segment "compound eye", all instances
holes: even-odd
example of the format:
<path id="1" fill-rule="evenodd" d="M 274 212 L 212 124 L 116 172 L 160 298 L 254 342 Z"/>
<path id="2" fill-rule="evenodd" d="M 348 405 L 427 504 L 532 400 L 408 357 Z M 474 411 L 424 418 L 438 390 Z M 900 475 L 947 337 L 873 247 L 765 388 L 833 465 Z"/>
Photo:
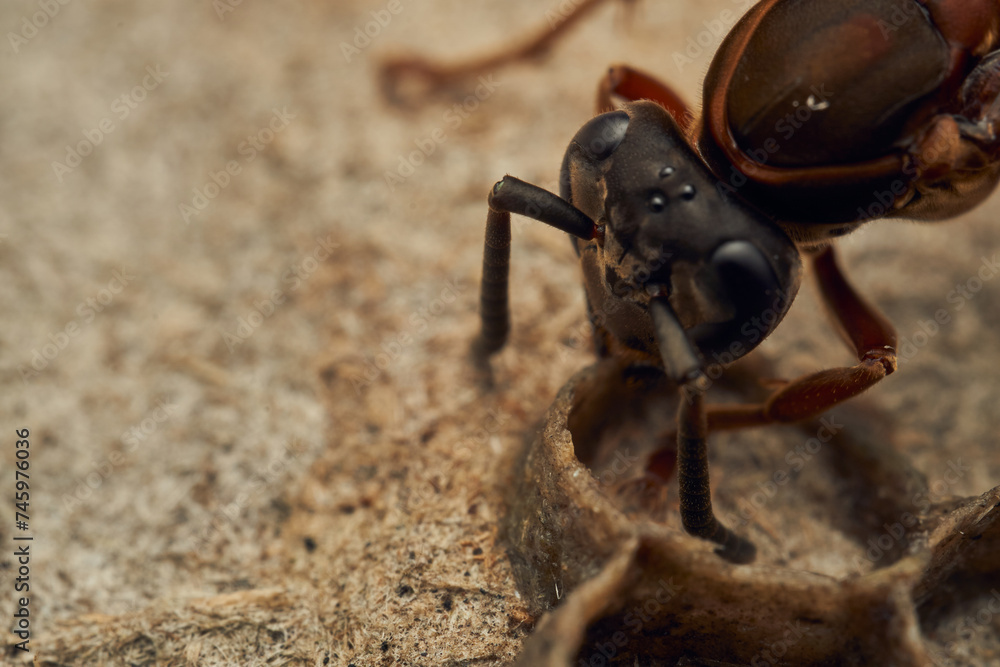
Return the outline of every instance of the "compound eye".
<path id="1" fill-rule="evenodd" d="M 623 111 L 615 111 L 599 115 L 590 120 L 581 128 L 573 139 L 573 143 L 577 144 L 596 160 L 604 160 L 611 156 L 621 143 L 625 136 L 629 121 L 628 115 Z"/>

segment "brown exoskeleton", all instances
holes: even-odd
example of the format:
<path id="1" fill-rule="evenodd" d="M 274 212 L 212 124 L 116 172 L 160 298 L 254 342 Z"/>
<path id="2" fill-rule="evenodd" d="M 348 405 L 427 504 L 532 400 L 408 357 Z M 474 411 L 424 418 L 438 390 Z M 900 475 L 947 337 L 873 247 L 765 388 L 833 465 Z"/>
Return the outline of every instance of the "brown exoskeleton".
<path id="1" fill-rule="evenodd" d="M 898 217 L 938 220 L 962 213 L 986 198 L 1000 178 L 1000 2 L 993 0 L 761 0 L 732 29 L 715 56 L 704 83 L 704 117 L 696 118 L 672 90 L 648 76 L 624 66 L 611 68 L 599 87 L 597 115 L 574 136 L 562 164 L 559 196 L 507 176 L 490 193 L 482 290 L 482 334 L 475 348 L 483 360 L 504 345 L 509 327 L 508 288 L 510 213 L 525 215 L 570 233 L 582 262 L 588 306 L 599 354 L 624 358 L 628 364 L 658 368 L 679 385 L 682 397 L 677 418 L 679 491 L 683 524 L 689 533 L 720 543 L 720 555 L 736 563 L 753 560 L 754 547 L 721 525 L 712 513 L 705 442 L 709 430 L 804 420 L 864 391 L 896 369 L 896 334 L 891 324 L 853 289 L 841 272 L 829 243 L 873 218 Z M 800 250 L 808 254 L 824 300 L 851 341 L 859 361 L 855 366 L 827 370 L 791 381 L 758 405 L 714 407 L 704 405 L 705 371 L 711 361 L 740 359 L 772 332 L 791 304 L 801 280 Z M 415 71 L 438 84 L 482 64 L 503 62 L 499 56 L 469 67 L 448 69 L 417 60 L 395 62 L 387 72 Z M 549 34 L 505 57 L 521 57 L 552 43 Z M 614 98 L 629 100 L 616 110 Z M 579 14 L 597 3 L 580 5 Z"/>
<path id="2" fill-rule="evenodd" d="M 705 443 L 707 423 L 701 390 L 706 389 L 705 360 L 740 347 L 739 357 L 754 348 L 783 317 L 799 286 L 801 267 L 796 247 L 779 227 L 738 200 L 723 198 L 715 188 L 716 180 L 684 141 L 672 117 L 657 103 L 640 101 L 594 118 L 577 133 L 567 151 L 562 170 L 561 197 L 509 176 L 495 185 L 489 199 L 481 301 L 482 333 L 476 348 L 481 355 L 493 354 L 505 343 L 509 327 L 508 282 L 511 212 L 529 216 L 572 234 L 583 266 L 588 305 L 601 355 L 626 355 L 632 364 L 662 368 L 684 393 L 678 416 L 678 456 L 682 518 L 687 531 L 723 544 L 723 556 L 742 563 L 753 558 L 754 548 L 721 525 L 712 514 Z M 748 338 L 740 330 L 755 318 L 766 325 Z M 641 267 L 656 267 L 641 274 Z"/>

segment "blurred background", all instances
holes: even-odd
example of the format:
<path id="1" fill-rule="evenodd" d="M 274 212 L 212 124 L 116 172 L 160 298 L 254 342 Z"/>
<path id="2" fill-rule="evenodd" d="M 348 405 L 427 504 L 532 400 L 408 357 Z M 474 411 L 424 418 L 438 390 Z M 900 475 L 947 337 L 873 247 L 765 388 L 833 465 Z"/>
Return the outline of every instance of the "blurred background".
<path id="1" fill-rule="evenodd" d="M 487 191 L 506 172 L 553 190 L 568 139 L 591 116 L 597 82 L 609 63 L 626 62 L 671 81 L 693 104 L 715 48 L 746 2 L 678 0 L 601 7 L 542 62 L 504 68 L 417 106 L 390 105 L 379 92 L 379 59 L 409 51 L 458 60 L 552 25 L 572 3 L 515 1 L 473 7 L 455 0 L 253 3 L 225 0 L 149 5 L 110 0 L 88 3 L 16 0 L 0 6 L 0 62 L 7 93 L 0 102 L 0 309 L 0 410 L 5 434 L 0 451 L 0 613 L 13 613 L 14 429 L 31 431 L 31 647 L 40 664 L 428 664 L 501 664 L 515 655 L 528 630 L 496 531 L 502 467 L 570 375 L 593 360 L 577 265 L 565 236 L 541 225 L 515 223 L 512 271 L 513 337 L 496 363 L 497 387 L 484 394 L 464 355 L 478 327 L 476 311 Z M 997 197 L 958 220 L 934 225 L 880 222 L 841 242 L 843 262 L 855 284 L 883 308 L 912 347 L 897 373 L 861 400 L 892 433 L 893 444 L 934 482 L 959 458 L 968 469 L 938 495 L 975 496 L 1000 482 L 997 448 L 1000 286 L 989 263 L 1000 248 Z M 854 361 L 822 313 L 808 280 L 787 320 L 759 352 L 785 377 Z M 712 452 L 724 504 L 755 488 L 735 471 L 771 471 L 803 436 L 791 428 L 720 437 Z M 764 510 L 777 546 L 801 568 L 844 574 L 822 554 L 812 553 L 794 531 L 802 499 L 789 494 Z M 24 661 L 6 634 L 2 661 Z"/>

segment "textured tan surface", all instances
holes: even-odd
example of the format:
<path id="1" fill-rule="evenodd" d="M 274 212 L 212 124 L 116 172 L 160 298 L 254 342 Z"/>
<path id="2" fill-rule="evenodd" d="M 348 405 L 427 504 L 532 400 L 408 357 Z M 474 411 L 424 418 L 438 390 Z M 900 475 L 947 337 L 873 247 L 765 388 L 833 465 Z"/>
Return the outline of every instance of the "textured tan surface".
<path id="1" fill-rule="evenodd" d="M 710 543 L 683 532 L 674 488 L 658 494 L 636 492 L 649 448 L 663 441 L 631 422 L 598 426 L 588 418 L 594 404 L 582 399 L 599 382 L 606 387 L 605 363 L 574 375 L 550 408 L 543 431 L 528 448 L 506 497 L 511 509 L 501 524 L 519 589 L 532 610 L 553 608 L 526 643 L 517 665 L 561 667 L 594 661 L 598 664 L 868 664 L 928 667 L 956 650 L 942 647 L 950 636 L 949 616 L 975 619 L 971 624 L 989 628 L 1000 601 L 1000 591 L 991 588 L 1000 575 L 1000 486 L 977 497 L 915 509 L 910 495 L 926 491 L 926 480 L 878 436 L 864 433 L 856 443 L 860 415 L 843 405 L 801 430 L 826 440 L 825 424 L 843 423 L 827 444 L 845 466 L 826 466 L 822 488 L 834 498 L 815 498 L 819 485 L 805 473 L 769 487 L 756 474 L 759 498 L 780 502 L 786 483 L 799 511 L 812 519 L 797 528 L 810 553 L 825 553 L 835 567 L 822 571 L 805 570 L 769 530 L 775 525 L 754 520 L 736 529 L 758 547 L 752 564 L 734 565 L 721 560 Z M 1000 657 L 996 634 L 969 635 L 971 627 L 961 631 L 963 656 L 969 664 L 994 664 Z M 673 388 L 665 394 L 645 389 L 641 397 L 623 387 L 605 399 L 613 412 L 626 409 L 617 402 L 657 402 L 662 410 L 677 400 Z M 583 431 L 599 442 L 607 463 L 584 467 Z M 741 524 L 725 489 L 715 507 L 731 527 Z M 886 529 L 858 551 L 844 537 L 867 538 L 873 516 Z M 861 501 L 864 512 L 823 513 L 852 500 Z M 791 531 L 792 512 L 773 517 L 785 534 Z"/>
<path id="2" fill-rule="evenodd" d="M 671 54 L 739 3 L 722 0 L 646 2 L 628 28 L 618 8 L 603 7 L 542 65 L 498 71 L 495 91 L 457 124 L 452 99 L 407 112 L 383 105 L 374 85 L 376 56 L 403 49 L 461 55 L 546 23 L 546 5 L 519 0 L 483 7 L 448 1 L 408 3 L 349 64 L 340 48 L 385 2 L 242 3 L 220 18 L 211 3 L 138 4 L 109 0 L 67 4 L 25 44 L 2 46 L 0 272 L 3 444 L 0 495 L 10 497 L 14 428 L 32 430 L 32 642 L 41 664 L 286 664 L 383 665 L 500 664 L 516 656 L 530 624 L 495 536 L 500 511 L 497 474 L 568 378 L 591 359 L 577 271 L 565 236 L 529 223 L 514 225 L 512 345 L 497 360 L 497 390 L 483 395 L 463 355 L 477 325 L 475 311 L 486 191 L 506 171 L 553 189 L 565 143 L 590 115 L 595 83 L 608 62 L 625 61 L 665 76 L 694 101 L 710 52 L 679 69 Z M 996 198 L 958 221 L 932 226 L 882 222 L 842 246 L 852 276 L 912 340 L 938 309 L 951 319 L 864 402 L 881 425 L 941 495 L 977 495 L 1000 481 L 997 450 L 1000 281 L 988 280 L 972 300 L 948 301 L 949 292 L 974 276 L 1000 243 Z M 812 481 L 787 488 L 752 517 L 792 566 L 825 573 L 845 565 L 810 547 L 800 493 L 827 502 L 826 514 L 862 511 L 823 491 L 831 455 L 803 471 Z M 750 496 L 805 437 L 789 427 L 715 438 L 711 446 L 716 493 L 731 503 Z M 806 287 L 784 325 L 761 350 L 785 376 L 849 361 Z M 232 160 L 240 170 L 189 224 L 178 210 Z M 51 166 L 106 119 L 112 131 L 61 180 Z M 389 190 L 383 174 L 434 135 L 444 139 L 404 182 Z M 18 372 L 71 322 L 78 331 L 35 377 Z M 116 102 L 158 65 L 170 74 L 127 113 Z M 240 146 L 286 107 L 295 117 L 256 153 Z M 0 6 L 0 28 L 16 32 L 40 5 L 22 0 Z M 135 277 L 98 312 L 87 307 L 122 269 Z M 11 559 L 0 556 L 0 612 L 12 609 Z M 8 554 L 14 510 L 0 502 L 0 541 Z M 385 349 L 394 355 L 364 388 L 357 381 Z M 239 345 L 241 319 L 274 309 Z M 324 262 L 311 263 L 319 239 L 340 244 Z M 953 485 L 943 482 L 949 463 L 972 466 Z M 865 537 L 843 533 L 844 552 L 862 552 Z M 946 655 L 961 665 L 962 640 Z"/>

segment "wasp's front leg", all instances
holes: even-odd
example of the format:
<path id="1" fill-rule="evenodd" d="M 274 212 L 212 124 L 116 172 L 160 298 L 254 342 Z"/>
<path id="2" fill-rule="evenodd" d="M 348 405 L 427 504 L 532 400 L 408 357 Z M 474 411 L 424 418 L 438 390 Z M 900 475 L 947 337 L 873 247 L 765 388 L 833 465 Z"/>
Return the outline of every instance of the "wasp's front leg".
<path id="1" fill-rule="evenodd" d="M 756 555 L 756 546 L 720 523 L 713 513 L 706 441 L 708 430 L 703 392 L 682 387 L 677 419 L 678 427 L 677 474 L 681 517 L 685 530 L 690 534 L 722 545 L 716 552 L 723 558 L 731 562 L 741 564 L 753 562 Z"/>
<path id="2" fill-rule="evenodd" d="M 793 380 L 777 391 L 763 404 L 739 406 L 713 406 L 709 411 L 709 425 L 712 430 L 739 428 L 779 422 L 797 422 L 819 415 L 838 404 L 865 391 L 896 370 L 897 365 L 895 329 L 886 317 L 864 299 L 849 283 L 839 267 L 832 247 L 826 247 L 813 258 L 813 269 L 819 284 L 822 298 L 839 323 L 860 361 L 855 366 L 829 369 Z"/>

